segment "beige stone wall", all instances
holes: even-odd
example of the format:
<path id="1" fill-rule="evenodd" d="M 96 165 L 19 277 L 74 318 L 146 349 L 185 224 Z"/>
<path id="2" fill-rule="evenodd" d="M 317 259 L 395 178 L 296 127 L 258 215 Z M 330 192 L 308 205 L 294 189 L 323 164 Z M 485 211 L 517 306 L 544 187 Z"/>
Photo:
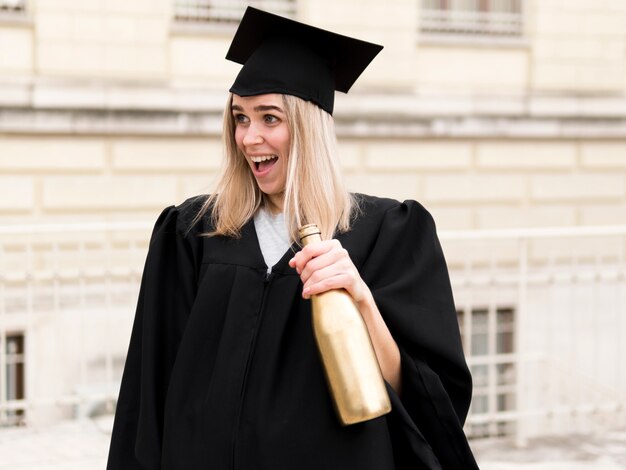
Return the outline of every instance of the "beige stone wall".
<path id="1" fill-rule="evenodd" d="M 14 75 L 18 75 L 32 74 L 34 67 L 33 53 L 34 47 L 33 34 L 32 30 L 29 26 L 15 25 L 10 25 L 2 26 L 0 23 L 0 73 Z"/>
<path id="2" fill-rule="evenodd" d="M 624 20 L 626 16 L 626 4 L 621 0 L 609 0 L 601 2 L 593 0 L 534 0 L 529 4 L 532 21 L 529 31 L 532 45 L 531 52 L 533 65 L 531 81 L 534 89 L 543 90 L 612 92 L 619 91 L 623 93 L 626 73 L 624 48 L 626 35 Z"/>
<path id="3" fill-rule="evenodd" d="M 626 130 L 596 136 L 584 126 L 626 119 L 626 27 L 626 6 L 622 0 L 534 0 L 526 2 L 526 36 L 517 43 L 420 40 L 418 0 L 299 1 L 299 19 L 382 43 L 386 47 L 351 93 L 357 103 L 374 94 L 378 99 L 346 112 L 339 105 L 337 118 L 352 123 L 383 121 L 392 115 L 388 135 L 357 131 L 340 133 L 341 157 L 350 187 L 357 191 L 421 200 L 436 215 L 440 229 L 626 223 Z M 181 112 L 170 119 L 184 122 L 188 111 L 218 113 L 221 104 L 198 104 L 192 97 L 227 89 L 239 67 L 223 59 L 235 28 L 190 29 L 172 22 L 172 2 L 165 0 L 102 1 L 33 0 L 26 22 L 0 22 L 0 108 L 34 110 L 24 125 L 9 117 L 0 131 L 0 219 L 3 223 L 153 218 L 159 208 L 209 190 L 220 163 L 219 124 L 208 131 L 124 129 L 125 115 L 119 118 L 113 131 L 106 126 L 109 111 Z M 494 123 L 503 117 L 531 132 L 510 135 L 478 131 L 465 135 L 439 131 L 437 118 L 466 120 L 470 127 L 487 115 Z M 70 123 L 76 110 L 93 112 L 101 127 L 57 126 L 57 113 L 65 112 Z M 394 124 L 429 119 L 431 127 L 419 136 L 393 132 Z M 572 123 L 580 116 L 589 117 L 580 133 L 559 134 L 560 118 Z M 24 83 L 19 93 L 5 84 Z"/>
<path id="4" fill-rule="evenodd" d="M 459 87 L 479 90 L 496 85 L 504 89 L 522 90 L 528 87 L 539 90 L 625 91 L 626 79 L 624 50 L 626 5 L 620 0 L 597 1 L 593 0 L 529 0 L 525 1 L 526 37 L 516 45 L 493 41 L 435 44 L 432 40 L 420 44 L 418 35 L 419 2 L 415 0 L 395 0 L 383 3 L 378 0 L 312 1 L 301 0 L 298 5 L 300 19 L 380 43 L 386 47 L 358 86 L 411 87 Z M 150 79 L 198 80 L 206 85 L 209 79 L 217 87 L 228 83 L 238 67 L 223 60 L 234 28 L 227 27 L 203 30 L 186 30 L 172 23 L 172 3 L 167 0 L 106 1 L 32 0 L 29 13 L 30 23 L 0 22 L 0 70 L 3 74 L 34 73 L 38 76 Z"/>
<path id="5" fill-rule="evenodd" d="M 433 212 L 440 228 L 453 229 L 626 223 L 626 140 L 613 142 L 571 141 L 532 142 L 517 140 L 470 141 L 367 139 L 342 139 L 340 147 L 342 162 L 349 186 L 352 190 L 403 199 L 410 198 L 419 200 Z M 41 136 L 34 140 L 28 137 L 2 136 L 0 140 L 0 215 L 5 222 L 84 220 L 132 220 L 143 217 L 152 219 L 160 209 L 192 195 L 209 191 L 221 162 L 221 143 L 214 138 L 78 137 Z"/>
<path id="6" fill-rule="evenodd" d="M 348 181 L 355 190 L 401 198 L 414 198 L 422 202 L 434 215 L 440 228 L 463 229 L 558 226 L 626 223 L 626 140 L 607 143 L 588 141 L 541 141 L 531 142 L 524 140 L 482 141 L 390 141 L 354 142 L 343 149 L 349 153 Z"/>
<path id="7" fill-rule="evenodd" d="M 31 137 L 5 135 L 0 138 L 0 218 L 6 222 L 55 222 L 73 220 L 135 220 L 139 217 L 152 219 L 160 209 L 183 200 L 187 197 L 207 191 L 221 162 L 221 145 L 215 138 L 179 138 L 38 136 L 35 140 Z"/>
<path id="8" fill-rule="evenodd" d="M 430 44 L 419 47 L 415 79 L 420 88 L 453 91 L 457 91 L 521 93 L 529 88 L 528 79 L 530 66 L 528 52 L 526 47 L 487 48 L 483 46 L 471 47 L 461 45 L 453 47 Z"/>
<path id="9" fill-rule="evenodd" d="M 38 74 L 45 76 L 75 76 L 101 79 L 111 77 L 138 79 L 162 79 L 168 76 L 169 62 L 167 54 L 170 2 L 166 0 L 136 0 L 132 1 L 112 0 L 104 2 L 89 0 L 74 2 L 67 0 L 41 0 L 33 3 L 32 11 L 36 40 L 34 45 Z"/>

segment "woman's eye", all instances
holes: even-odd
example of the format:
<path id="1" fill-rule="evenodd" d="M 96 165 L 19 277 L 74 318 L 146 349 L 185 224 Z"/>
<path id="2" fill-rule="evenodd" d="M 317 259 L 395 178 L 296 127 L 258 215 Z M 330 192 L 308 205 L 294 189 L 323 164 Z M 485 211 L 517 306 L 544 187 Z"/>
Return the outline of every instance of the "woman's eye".
<path id="1" fill-rule="evenodd" d="M 271 124 L 277 123 L 279 120 L 276 116 L 270 115 L 266 115 L 264 118 L 266 123 Z"/>
<path id="2" fill-rule="evenodd" d="M 247 117 L 244 115 L 242 114 L 238 114 L 234 116 L 235 123 L 240 124 L 245 124 L 247 121 Z"/>

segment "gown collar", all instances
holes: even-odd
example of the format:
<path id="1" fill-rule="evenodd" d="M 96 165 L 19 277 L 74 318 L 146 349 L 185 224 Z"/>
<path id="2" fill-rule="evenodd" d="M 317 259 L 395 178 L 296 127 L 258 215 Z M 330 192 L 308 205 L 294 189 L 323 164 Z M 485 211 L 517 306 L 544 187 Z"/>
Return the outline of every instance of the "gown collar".
<path id="1" fill-rule="evenodd" d="M 203 263 L 218 264 L 230 264 L 249 267 L 262 272 L 266 273 L 268 267 L 263 258 L 258 238 L 252 217 L 242 228 L 240 238 L 233 238 L 221 236 L 207 237 L 204 242 L 205 244 Z M 288 266 L 289 261 L 300 248 L 295 242 L 286 251 L 280 259 L 272 268 L 272 273 L 276 273 L 284 275 L 297 275 L 296 270 Z"/>

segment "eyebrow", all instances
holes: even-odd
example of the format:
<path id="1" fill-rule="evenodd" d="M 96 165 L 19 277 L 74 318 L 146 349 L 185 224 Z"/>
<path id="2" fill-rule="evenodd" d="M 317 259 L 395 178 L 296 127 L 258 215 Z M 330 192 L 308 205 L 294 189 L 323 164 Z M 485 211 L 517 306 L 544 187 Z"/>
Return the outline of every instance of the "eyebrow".
<path id="1" fill-rule="evenodd" d="M 253 111 L 257 112 L 270 111 L 274 110 L 284 114 L 284 111 L 280 107 L 272 105 L 260 105 L 253 108 Z M 231 108 L 232 111 L 239 111 L 243 112 L 245 110 L 239 105 L 232 105 Z"/>

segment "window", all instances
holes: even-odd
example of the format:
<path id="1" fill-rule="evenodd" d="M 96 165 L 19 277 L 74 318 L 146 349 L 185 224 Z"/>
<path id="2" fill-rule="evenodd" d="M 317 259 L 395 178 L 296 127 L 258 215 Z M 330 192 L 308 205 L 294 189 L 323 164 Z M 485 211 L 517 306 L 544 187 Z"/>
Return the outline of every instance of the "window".
<path id="1" fill-rule="evenodd" d="M 421 0 L 420 19 L 420 31 L 427 34 L 442 35 L 484 36 L 497 37 L 518 37 L 522 35 L 522 0 Z"/>
<path id="2" fill-rule="evenodd" d="M 13 401 L 25 399 L 25 366 L 24 343 L 24 335 L 20 333 L 15 334 L 7 334 L 4 339 L 0 337 L 0 362 L 3 366 L 2 377 L 0 384 L 2 388 L 0 395 L 0 404 L 6 405 L 0 412 L 0 426 L 10 426 L 20 424 L 24 421 L 24 409 L 14 406 Z"/>
<path id="3" fill-rule="evenodd" d="M 473 308 L 468 311 L 457 312 L 464 347 L 473 378 L 474 388 L 470 415 L 481 419 L 468 422 L 468 435 L 472 437 L 482 437 L 508 435 L 513 433 L 511 417 L 507 417 L 507 413 L 515 410 L 516 365 L 515 360 L 515 320 L 514 309 L 509 307 L 494 307 L 490 308 Z"/>
<path id="4" fill-rule="evenodd" d="M 0 0 L 0 13 L 20 13 L 25 12 L 26 8 L 26 0 Z"/>
<path id="5" fill-rule="evenodd" d="M 192 23 L 233 24 L 238 23 L 245 10 L 248 5 L 272 12 L 283 16 L 294 17 L 296 9 L 296 0 L 251 0 L 247 1 L 239 0 L 175 0 L 174 5 L 174 18 L 177 22 Z"/>
<path id="6" fill-rule="evenodd" d="M 0 22 L 19 25 L 29 24 L 30 20 L 27 15 L 27 4 L 26 0 L 0 0 Z"/>

